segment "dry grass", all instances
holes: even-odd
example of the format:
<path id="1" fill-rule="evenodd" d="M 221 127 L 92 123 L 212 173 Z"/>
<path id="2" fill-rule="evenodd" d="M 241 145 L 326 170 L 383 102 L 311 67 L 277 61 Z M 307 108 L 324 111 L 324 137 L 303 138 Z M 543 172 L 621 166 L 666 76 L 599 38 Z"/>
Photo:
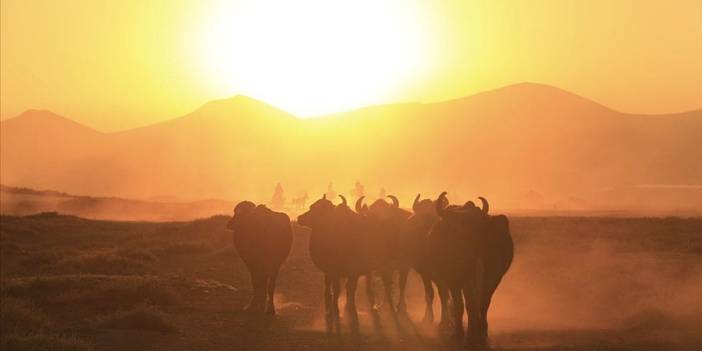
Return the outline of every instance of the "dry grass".
<path id="1" fill-rule="evenodd" d="M 181 255 L 196 254 L 207 253 L 211 251 L 211 248 L 206 245 L 201 243 L 189 242 L 179 242 L 177 243 L 170 243 L 161 247 L 152 249 L 157 255 Z"/>
<path id="2" fill-rule="evenodd" d="M 122 248 L 115 250 L 115 254 L 126 258 L 138 261 L 145 262 L 154 262 L 158 260 L 157 256 L 153 252 L 153 250 L 144 248 L 132 247 L 127 248 Z"/>
<path id="3" fill-rule="evenodd" d="M 98 329 L 126 329 L 165 332 L 176 332 L 175 328 L 170 322 L 167 314 L 158 307 L 175 305 L 179 299 L 169 286 L 170 282 L 150 276 L 76 275 L 64 275 L 62 276 L 45 276 L 11 279 L 5 280 L 1 294 L 2 302 L 2 350 L 91 350 L 90 345 L 84 341 L 75 337 L 64 337 L 60 333 L 71 332 L 93 333 Z M 33 301 L 32 306 L 25 301 Z"/>
<path id="4" fill-rule="evenodd" d="M 6 334 L 3 332 L 0 342 L 0 348 L 4 351 L 85 351 L 92 350 L 92 347 L 86 342 L 77 338 L 64 336 L 40 333 L 36 334 Z"/>
<path id="5" fill-rule="evenodd" d="M 149 303 L 161 306 L 169 306 L 177 303 L 178 299 L 174 291 L 163 280 L 150 276 L 118 276 L 96 275 L 67 275 L 63 276 L 47 276 L 12 279 L 6 281 L 2 291 L 3 297 L 25 298 L 34 301 L 38 306 L 59 312 L 64 315 L 85 316 L 100 313 L 107 313 L 126 308 L 143 303 Z"/>
<path id="6" fill-rule="evenodd" d="M 169 333 L 178 331 L 169 320 L 167 315 L 162 312 L 158 307 L 152 304 L 143 303 L 133 306 L 128 309 L 122 310 L 100 317 L 96 321 L 96 325 L 101 328 L 143 330 Z"/>
<path id="7" fill-rule="evenodd" d="M 15 298 L 5 297 L 0 301 L 0 322 L 3 334 L 18 332 L 44 332 L 48 331 L 52 328 L 53 324 L 46 314 L 34 306 L 24 301 Z"/>
<path id="8" fill-rule="evenodd" d="M 99 274 L 118 275 L 143 274 L 147 272 L 147 267 L 140 261 L 122 256 L 109 252 L 97 252 L 80 255 L 64 257 L 55 265 L 51 267 L 51 271 L 67 274 Z"/>
<path id="9" fill-rule="evenodd" d="M 56 264 L 61 258 L 57 253 L 53 252 L 40 251 L 36 252 L 27 253 L 20 261 L 21 266 L 26 269 L 31 271 L 43 269 L 50 265 Z"/>
<path id="10" fill-rule="evenodd" d="M 142 349 L 167 350 L 176 345 L 187 345 L 182 348 L 201 349 L 323 349 L 323 333 L 317 333 L 317 311 L 321 311 L 322 278 L 308 256 L 309 231 L 296 226 L 292 252 L 282 269 L 277 290 L 281 328 L 258 335 L 264 343 L 258 344 L 245 315 L 237 312 L 250 298 L 249 275 L 232 245 L 231 232 L 226 230 L 226 217 L 179 223 L 151 223 L 92 221 L 67 216 L 44 215 L 32 217 L 2 217 L 0 231 L 2 286 L 3 349 L 85 350 L 90 346 L 73 337 L 62 337 L 75 334 L 100 350 Z M 686 346 L 699 341 L 700 254 L 702 250 L 702 219 L 521 218 L 510 220 L 516 247 L 515 261 L 493 300 L 491 311 L 491 337 L 497 349 L 572 350 L 613 349 L 630 350 L 651 349 L 701 349 Z M 412 320 L 421 318 L 424 296 L 420 281 L 412 274 L 406 291 Z M 408 343 L 371 344 L 364 350 L 434 349 L 428 336 L 429 346 L 414 348 Z M 575 332 L 594 328 L 607 331 L 593 335 Z M 642 344 L 657 340 L 660 347 L 638 348 Z M 287 302 L 308 307 L 303 309 L 285 308 Z M 359 306 L 364 306 L 364 293 L 359 293 Z M 655 313 L 645 312 L 656 305 Z M 370 324 L 361 331 L 371 332 Z"/>

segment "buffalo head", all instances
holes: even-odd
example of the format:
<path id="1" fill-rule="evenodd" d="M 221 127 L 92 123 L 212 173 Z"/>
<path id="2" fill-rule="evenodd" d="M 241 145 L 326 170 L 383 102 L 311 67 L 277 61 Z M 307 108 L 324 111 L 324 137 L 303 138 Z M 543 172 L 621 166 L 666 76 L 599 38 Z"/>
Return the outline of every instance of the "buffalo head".
<path id="1" fill-rule="evenodd" d="M 365 214 L 369 209 L 367 205 L 362 203 L 365 197 L 366 196 L 363 196 L 359 197 L 355 204 L 355 209 L 357 213 L 361 214 Z"/>
<path id="2" fill-rule="evenodd" d="M 255 215 L 256 206 L 253 202 L 247 201 L 243 201 L 236 205 L 234 211 L 234 215 L 227 224 L 227 228 L 234 231 L 237 231 L 242 229 L 252 222 Z"/>
<path id="3" fill-rule="evenodd" d="M 313 227 L 325 220 L 331 217 L 335 207 L 331 201 L 326 198 L 326 193 L 322 198 L 314 202 L 310 207 L 308 211 L 298 216 L 298 224 L 308 227 Z"/>
<path id="4" fill-rule="evenodd" d="M 477 207 L 473 201 L 467 201 L 463 206 L 453 205 L 449 205 L 449 202 L 446 197 L 447 192 L 442 192 L 435 202 L 435 207 L 437 212 L 440 217 L 453 216 L 487 216 L 489 209 L 489 202 L 483 197 L 479 197 L 483 208 Z"/>
<path id="5" fill-rule="evenodd" d="M 413 204 L 412 209 L 416 215 L 427 215 L 433 217 L 437 217 L 437 209 L 434 202 L 430 199 L 420 200 L 422 194 L 418 194 L 414 200 Z"/>

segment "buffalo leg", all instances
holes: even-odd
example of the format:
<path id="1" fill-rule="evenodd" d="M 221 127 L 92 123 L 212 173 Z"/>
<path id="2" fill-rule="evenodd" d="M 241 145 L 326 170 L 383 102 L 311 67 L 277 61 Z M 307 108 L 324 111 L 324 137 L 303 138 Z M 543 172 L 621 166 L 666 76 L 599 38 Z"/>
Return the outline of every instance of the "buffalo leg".
<path id="1" fill-rule="evenodd" d="M 392 272 L 382 272 L 381 275 L 383 282 L 384 289 L 385 295 L 385 302 L 388 306 L 394 315 L 395 312 L 393 304 L 392 291 Z"/>
<path id="2" fill-rule="evenodd" d="M 348 311 L 351 310 L 356 310 L 355 294 L 357 286 L 358 280 L 358 276 L 350 276 L 346 283 L 346 291 L 347 297 L 345 309 Z"/>
<path id="3" fill-rule="evenodd" d="M 332 292 L 331 288 L 332 282 L 331 277 L 327 274 L 325 274 L 324 300 L 325 306 L 325 314 L 326 330 L 328 334 L 331 334 L 334 321 L 332 311 Z"/>
<path id="4" fill-rule="evenodd" d="M 358 333 L 358 318 L 355 298 L 358 280 L 358 276 L 350 276 L 346 283 L 346 291 L 347 297 L 345 309 L 346 315 L 348 316 L 353 333 L 356 334 Z"/>
<path id="5" fill-rule="evenodd" d="M 448 308 L 448 298 L 449 300 L 448 290 L 445 284 L 437 282 L 437 288 L 439 295 L 441 306 L 441 315 L 439 325 L 439 330 L 442 332 L 446 332 L 450 327 L 450 318 Z"/>
<path id="6" fill-rule="evenodd" d="M 332 299 L 333 321 L 333 327 L 336 333 L 340 334 L 341 331 L 340 326 L 340 315 L 339 311 L 338 302 L 340 295 L 340 278 L 336 275 L 332 280 Z"/>
<path id="7" fill-rule="evenodd" d="M 485 346 L 487 342 L 487 310 L 491 296 L 500 280 L 490 279 L 486 271 L 485 263 L 485 259 L 478 259 L 476 263 L 476 271 L 475 294 L 476 300 L 475 304 L 478 314 L 476 320 L 476 329 L 471 333 L 474 337 L 472 342 L 477 346 Z"/>
<path id="8" fill-rule="evenodd" d="M 248 304 L 242 309 L 247 312 L 251 310 L 252 312 L 255 307 L 256 297 L 256 275 L 253 270 L 249 267 L 247 267 L 249 271 L 250 276 L 250 280 L 252 288 L 252 294 L 251 298 Z"/>
<path id="9" fill-rule="evenodd" d="M 463 338 L 465 332 L 463 326 L 464 305 L 463 300 L 462 288 L 460 286 L 456 287 L 451 287 L 450 291 L 451 295 L 451 300 L 453 303 L 452 309 L 454 314 L 453 316 L 454 328 L 452 336 L 457 339 Z"/>
<path id="10" fill-rule="evenodd" d="M 434 320 L 433 305 L 434 295 L 434 291 L 432 283 L 430 279 L 424 275 L 420 275 L 424 286 L 425 292 L 425 313 L 422 322 L 425 324 L 433 324 Z"/>
<path id="11" fill-rule="evenodd" d="M 251 305 L 249 306 L 248 311 L 255 313 L 262 312 L 265 307 L 266 295 L 266 275 L 262 271 L 252 270 L 252 276 L 253 288 L 254 292 Z"/>
<path id="12" fill-rule="evenodd" d="M 481 297 L 477 294 L 478 290 L 473 284 L 468 284 L 464 287 L 464 291 L 466 299 L 465 309 L 468 316 L 468 332 L 466 338 L 467 344 L 474 346 L 478 346 L 482 344 L 480 336 L 484 318 L 481 316 L 482 312 Z"/>
<path id="13" fill-rule="evenodd" d="M 366 292 L 368 303 L 370 308 L 370 312 L 377 311 L 378 306 L 376 305 L 373 285 L 373 278 L 372 273 L 370 273 L 365 275 L 366 281 Z"/>
<path id="14" fill-rule="evenodd" d="M 492 274 L 485 274 L 484 280 L 485 282 L 485 286 L 482 290 L 482 298 L 479 305 L 480 317 L 478 321 L 476 321 L 476 330 L 474 336 L 474 340 L 470 341 L 477 346 L 487 346 L 488 326 L 488 313 L 492 298 L 506 270 L 496 272 L 492 272 Z"/>
<path id="15" fill-rule="evenodd" d="M 397 311 L 401 313 L 405 314 L 407 313 L 407 309 L 405 295 L 405 291 L 409 272 L 409 268 L 403 268 L 399 270 L 399 301 L 397 307 Z"/>
<path id="16" fill-rule="evenodd" d="M 278 274 L 278 270 L 274 270 L 268 277 L 267 286 L 267 302 L 266 313 L 270 315 L 275 315 L 276 313 L 274 303 L 274 295 L 276 286 L 276 282 Z"/>
<path id="17" fill-rule="evenodd" d="M 376 333 L 380 334 L 382 329 L 382 325 L 380 320 L 380 316 L 378 312 L 379 307 L 376 303 L 375 298 L 373 277 L 372 273 L 365 274 L 366 282 L 366 293 L 369 306 L 369 312 L 372 318 L 373 326 L 376 332 Z"/>

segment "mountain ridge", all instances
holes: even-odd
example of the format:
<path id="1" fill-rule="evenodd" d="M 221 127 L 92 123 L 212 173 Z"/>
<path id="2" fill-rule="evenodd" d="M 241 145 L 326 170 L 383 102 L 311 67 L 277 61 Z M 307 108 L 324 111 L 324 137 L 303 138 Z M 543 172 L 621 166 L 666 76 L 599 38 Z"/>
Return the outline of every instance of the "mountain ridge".
<path id="1" fill-rule="evenodd" d="M 99 134 L 106 134 L 102 132 L 80 123 L 69 118 L 45 109 L 28 109 L 16 116 L 5 120 L 0 121 L 0 125 L 7 126 L 11 126 L 19 124 L 25 124 L 50 123 L 57 126 L 61 123 L 61 127 L 65 127 L 75 129 L 81 129 Z"/>
<path id="2" fill-rule="evenodd" d="M 118 134 L 160 125 L 178 120 L 192 115 L 225 106 L 235 110 L 243 110 L 241 105 L 274 111 L 278 114 L 302 120 L 309 120 L 329 118 L 335 118 L 369 110 L 417 106 L 428 107 L 437 106 L 449 103 L 469 103 L 473 100 L 492 95 L 519 95 L 525 92 L 532 93 L 537 92 L 542 95 L 546 93 L 553 93 L 567 99 L 576 100 L 589 104 L 597 105 L 600 109 L 619 114 L 633 116 L 689 116 L 694 119 L 698 113 L 702 113 L 702 108 L 685 111 L 666 113 L 655 113 L 651 114 L 622 112 L 611 108 L 594 100 L 561 88 L 547 84 L 528 82 L 520 82 L 456 98 L 432 102 L 402 102 L 362 106 L 354 109 L 325 114 L 307 118 L 299 117 L 258 99 L 245 95 L 239 94 L 226 98 L 207 101 L 192 111 L 183 115 L 137 127 L 114 131 L 104 132 L 81 123 L 46 109 L 28 109 L 16 116 L 0 121 L 0 125 L 42 115 L 59 121 L 66 122 L 103 134 Z"/>

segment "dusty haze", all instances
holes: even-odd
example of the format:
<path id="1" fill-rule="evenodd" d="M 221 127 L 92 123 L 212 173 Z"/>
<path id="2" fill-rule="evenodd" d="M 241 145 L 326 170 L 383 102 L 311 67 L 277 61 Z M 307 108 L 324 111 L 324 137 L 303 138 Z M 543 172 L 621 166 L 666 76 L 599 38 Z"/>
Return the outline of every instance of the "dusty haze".
<path id="1" fill-rule="evenodd" d="M 634 209 L 641 210 L 687 211 L 702 208 L 702 163 L 696 150 L 702 135 L 702 110 L 670 115 L 633 115 L 617 112 L 587 99 L 553 87 L 535 84 L 520 84 L 460 99 L 432 104 L 407 104 L 378 106 L 312 119 L 300 119 L 259 101 L 241 96 L 208 103 L 189 115 L 147 127 L 113 133 L 101 133 L 47 111 L 31 110 L 2 123 L 2 184 L 63 191 L 79 195 L 114 196 L 142 199 L 166 197 L 182 200 L 219 199 L 269 201 L 275 185 L 281 182 L 288 200 L 307 192 L 313 199 L 325 192 L 330 181 L 335 191 L 349 196 L 357 179 L 365 185 L 367 195 L 376 197 L 382 189 L 399 196 L 406 207 L 417 192 L 432 196 L 446 189 L 457 203 L 479 195 L 487 196 L 497 208 L 508 209 L 588 210 Z"/>

